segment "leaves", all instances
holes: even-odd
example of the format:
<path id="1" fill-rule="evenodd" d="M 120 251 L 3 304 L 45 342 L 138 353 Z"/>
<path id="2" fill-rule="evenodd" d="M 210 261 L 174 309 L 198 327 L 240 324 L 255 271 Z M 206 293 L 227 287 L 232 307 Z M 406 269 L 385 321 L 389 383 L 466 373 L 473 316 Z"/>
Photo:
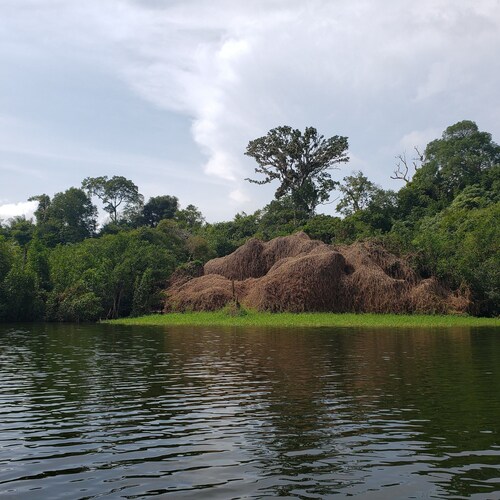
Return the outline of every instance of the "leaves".
<path id="1" fill-rule="evenodd" d="M 300 130 L 285 126 L 271 129 L 266 136 L 258 138 L 249 142 L 245 154 L 255 159 L 259 166 L 255 168 L 255 172 L 263 175 L 265 179 L 245 179 L 250 182 L 263 185 L 278 179 L 280 184 L 274 196 L 278 199 L 290 194 L 296 206 L 312 214 L 318 204 L 328 200 L 329 194 L 336 184 L 331 178 L 330 174 L 327 170 L 335 168 L 337 164 L 347 162 L 349 158 L 347 155 L 348 141 L 346 137 L 336 136 L 326 139 L 312 127 L 307 127 L 303 134 Z"/>
<path id="2" fill-rule="evenodd" d="M 86 190 L 90 196 L 96 196 L 102 201 L 104 208 L 109 214 L 113 223 L 118 223 L 119 219 L 119 208 L 121 207 L 123 211 L 131 211 L 135 207 L 143 204 L 143 196 L 139 193 L 138 188 L 132 181 L 122 176 L 114 176 L 110 179 L 106 176 L 88 177 L 82 181 L 82 188 Z"/>

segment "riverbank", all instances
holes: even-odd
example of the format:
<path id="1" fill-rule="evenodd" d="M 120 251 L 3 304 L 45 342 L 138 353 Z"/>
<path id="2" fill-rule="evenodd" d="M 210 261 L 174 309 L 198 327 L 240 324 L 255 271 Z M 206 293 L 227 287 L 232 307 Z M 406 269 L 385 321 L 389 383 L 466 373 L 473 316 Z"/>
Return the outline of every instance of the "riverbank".
<path id="1" fill-rule="evenodd" d="M 500 318 L 480 318 L 467 316 L 439 315 L 406 315 L 384 314 L 347 314 L 325 313 L 281 313 L 277 314 L 267 313 L 261 313 L 250 311 L 243 315 L 233 317 L 223 310 L 217 312 L 203 312 L 181 313 L 158 314 L 132 318 L 124 318 L 103 322 L 105 323 L 125 325 L 180 326 L 244 326 L 267 327 L 369 327 L 373 328 L 404 327 L 479 327 L 483 326 L 500 327 Z"/>

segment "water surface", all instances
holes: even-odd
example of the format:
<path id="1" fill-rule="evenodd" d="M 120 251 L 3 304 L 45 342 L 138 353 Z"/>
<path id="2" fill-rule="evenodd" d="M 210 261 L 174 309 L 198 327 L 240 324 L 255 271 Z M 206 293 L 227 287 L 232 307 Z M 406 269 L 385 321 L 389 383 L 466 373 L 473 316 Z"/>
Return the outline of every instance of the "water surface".
<path id="1" fill-rule="evenodd" d="M 364 329 L 248 329 L 124 327 L 105 325 L 20 325 L 0 327 L 0 496 L 19 498 L 142 498 L 155 495 L 174 498 L 330 498 L 355 497 L 371 499 L 418 498 L 500 498 L 500 329 L 374 330 Z"/>

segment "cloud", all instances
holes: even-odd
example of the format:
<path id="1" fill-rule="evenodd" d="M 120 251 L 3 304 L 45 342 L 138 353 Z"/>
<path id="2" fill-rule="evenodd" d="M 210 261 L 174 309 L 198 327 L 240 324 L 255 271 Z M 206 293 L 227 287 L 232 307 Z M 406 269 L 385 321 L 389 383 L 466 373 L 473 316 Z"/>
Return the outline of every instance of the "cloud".
<path id="1" fill-rule="evenodd" d="M 247 193 L 243 192 L 245 191 L 241 189 L 237 189 L 230 192 L 230 199 L 236 203 L 238 205 L 248 202 L 250 199 Z"/>
<path id="2" fill-rule="evenodd" d="M 380 124 L 380 134 L 396 125 L 409 133 L 415 126 L 412 121 L 434 124 L 435 117 L 429 115 L 438 98 L 453 104 L 457 98 L 467 101 L 472 87 L 493 76 L 500 84 L 500 74 L 491 75 L 491 63 L 500 47 L 500 3 L 488 1 L 425 0 L 411 6 L 397 1 L 361 2 L 314 0 L 307 3 L 296 1 L 256 1 L 251 3 L 220 1 L 177 2 L 154 9 L 140 7 L 139 3 L 118 3 L 127 29 L 113 29 L 110 23 L 117 24 L 115 18 L 103 22 L 118 50 L 130 54 L 124 61 L 123 75 L 142 97 L 168 109 L 178 110 L 191 116 L 193 138 L 208 157 L 204 169 L 207 175 L 237 182 L 251 171 L 251 164 L 242 157 L 247 141 L 265 133 L 269 128 L 286 123 L 299 127 L 314 124 L 325 134 L 344 133 L 342 129 L 364 133 L 376 124 Z M 472 82 L 464 75 L 473 67 L 479 70 Z M 367 160 L 366 152 L 355 150 L 355 156 Z"/>
<path id="3" fill-rule="evenodd" d="M 17 216 L 24 216 L 29 219 L 33 216 L 37 206 L 37 202 L 21 202 L 19 203 L 12 203 L 0 205 L 0 220 L 3 219 L 7 220 L 8 219 Z"/>
<path id="4" fill-rule="evenodd" d="M 422 153 L 427 144 L 432 140 L 441 137 L 441 130 L 436 128 L 430 128 L 423 130 L 414 130 L 404 135 L 399 142 L 399 153 L 413 151 L 416 146 Z"/>
<path id="5" fill-rule="evenodd" d="M 338 177 L 359 166 L 376 182 L 384 183 L 392 172 L 394 155 L 439 136 L 444 127 L 465 117 L 477 120 L 495 134 L 500 134 L 496 114 L 500 108 L 497 89 L 500 85 L 500 69 L 494 63 L 500 50 L 500 3 L 494 0 L 423 0 L 415 4 L 393 0 L 364 1 L 294 0 L 198 0 L 188 1 L 88 0 L 76 3 L 59 0 L 25 0 L 20 7 L 18 0 L 2 1 L 3 19 L 11 19 L 3 37 L 18 47 L 23 44 L 58 53 L 62 50 L 91 60 L 123 80 L 137 95 L 158 107 L 188 116 L 192 123 L 191 131 L 194 142 L 207 157 L 202 169 L 206 177 L 226 183 L 229 203 L 261 205 L 259 186 L 251 185 L 243 195 L 241 179 L 252 175 L 254 164 L 242 154 L 249 140 L 265 134 L 271 127 L 286 124 L 301 128 L 310 124 L 326 135 L 349 135 L 355 165 L 348 165 Z"/>

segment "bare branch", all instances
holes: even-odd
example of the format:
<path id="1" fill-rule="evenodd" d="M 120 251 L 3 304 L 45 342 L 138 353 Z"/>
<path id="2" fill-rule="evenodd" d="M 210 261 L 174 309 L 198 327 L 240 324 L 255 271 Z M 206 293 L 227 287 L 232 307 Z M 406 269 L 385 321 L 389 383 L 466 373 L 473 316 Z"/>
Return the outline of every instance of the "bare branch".
<path id="1" fill-rule="evenodd" d="M 396 168 L 393 173 L 389 178 L 399 180 L 403 180 L 407 183 L 410 182 L 409 172 L 409 168 L 408 163 L 406 157 L 406 153 L 396 156 L 397 161 Z"/>
<path id="2" fill-rule="evenodd" d="M 398 161 L 395 169 L 392 176 L 390 176 L 391 179 L 404 180 L 407 184 L 411 181 L 410 166 L 408 161 L 406 157 L 406 152 L 395 157 Z M 411 159 L 411 164 L 413 168 L 413 174 L 421 167 L 425 160 L 424 153 L 423 154 L 416 145 L 414 148 L 418 156 Z"/>

